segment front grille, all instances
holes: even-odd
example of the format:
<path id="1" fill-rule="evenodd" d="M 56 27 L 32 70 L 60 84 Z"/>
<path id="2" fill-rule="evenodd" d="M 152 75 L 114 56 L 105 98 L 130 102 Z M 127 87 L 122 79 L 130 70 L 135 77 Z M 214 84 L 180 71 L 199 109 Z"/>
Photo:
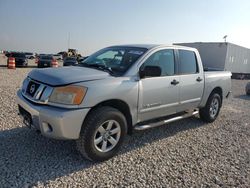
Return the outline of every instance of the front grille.
<path id="1" fill-rule="evenodd" d="M 23 96 L 33 102 L 42 104 L 46 104 L 50 95 L 52 92 L 53 88 L 44 84 L 41 83 L 33 80 L 29 78 L 26 78 L 23 84 L 22 93 Z"/>
<path id="2" fill-rule="evenodd" d="M 33 81 L 30 81 L 26 90 L 26 93 L 30 95 L 31 97 L 35 97 L 34 96 L 40 85 L 40 84 L 37 83 Z"/>

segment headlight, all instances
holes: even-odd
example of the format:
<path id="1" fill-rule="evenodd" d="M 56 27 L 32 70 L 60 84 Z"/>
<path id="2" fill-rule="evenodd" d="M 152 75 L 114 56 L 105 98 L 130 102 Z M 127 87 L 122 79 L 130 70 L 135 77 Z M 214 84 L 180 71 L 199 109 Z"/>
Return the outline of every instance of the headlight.
<path id="1" fill-rule="evenodd" d="M 64 104 L 69 105 L 77 105 L 81 104 L 81 103 L 84 98 L 87 91 L 87 88 L 79 86 L 67 86 L 63 87 L 58 87 L 54 88 L 52 93 L 50 97 L 49 98 L 49 102 Z"/>

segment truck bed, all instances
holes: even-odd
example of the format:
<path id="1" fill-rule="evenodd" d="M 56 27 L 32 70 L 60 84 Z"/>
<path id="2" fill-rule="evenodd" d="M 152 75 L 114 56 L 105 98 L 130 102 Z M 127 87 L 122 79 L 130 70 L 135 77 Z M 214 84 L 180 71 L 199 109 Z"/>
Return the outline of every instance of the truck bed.
<path id="1" fill-rule="evenodd" d="M 231 72 L 227 71 L 221 71 L 215 70 L 213 71 L 205 71 L 204 74 L 205 85 L 203 95 L 202 100 L 200 104 L 201 107 L 205 106 L 207 100 L 209 96 L 213 89 L 217 88 L 217 87 L 222 89 L 222 97 L 225 98 L 231 90 Z"/>

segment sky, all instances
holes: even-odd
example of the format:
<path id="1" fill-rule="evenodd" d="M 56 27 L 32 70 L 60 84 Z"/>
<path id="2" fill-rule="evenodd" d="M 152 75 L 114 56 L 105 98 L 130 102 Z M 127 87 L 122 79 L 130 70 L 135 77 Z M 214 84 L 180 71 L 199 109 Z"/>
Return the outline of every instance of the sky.
<path id="1" fill-rule="evenodd" d="M 4 50 L 27 51 L 41 53 L 57 53 L 61 51 L 66 51 L 68 47 L 77 49 L 83 55 L 88 55 L 100 49 L 111 45 L 147 43 L 154 44 L 169 44 L 181 42 L 223 42 L 223 36 L 228 35 L 227 41 L 233 43 L 250 48 L 250 0 L 187 0 L 122 0 L 34 0 L 0 0 L 0 50 Z"/>

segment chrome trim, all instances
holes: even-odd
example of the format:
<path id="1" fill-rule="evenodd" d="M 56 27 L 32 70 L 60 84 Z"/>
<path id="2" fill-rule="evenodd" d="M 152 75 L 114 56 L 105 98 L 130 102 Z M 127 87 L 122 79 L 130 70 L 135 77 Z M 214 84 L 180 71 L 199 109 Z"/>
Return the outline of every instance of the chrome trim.
<path id="1" fill-rule="evenodd" d="M 181 101 L 180 104 L 184 104 L 188 103 L 197 102 L 201 100 L 201 98 L 193 98 L 195 99 L 184 100 L 186 101 Z"/>
<path id="2" fill-rule="evenodd" d="M 42 93 L 45 87 L 45 86 L 41 84 L 34 95 L 34 98 L 37 100 L 39 100 Z"/>
<path id="3" fill-rule="evenodd" d="M 192 112 L 187 112 L 186 114 L 179 116 L 174 117 L 169 119 L 162 120 L 157 122 L 141 125 L 137 125 L 133 128 L 136 130 L 145 130 L 151 128 L 153 128 L 166 124 L 177 121 L 178 120 L 179 120 L 193 116 L 197 114 L 198 114 L 198 112 L 200 111 L 196 110 Z"/>
<path id="4" fill-rule="evenodd" d="M 180 103 L 169 103 L 171 104 L 166 104 L 158 106 L 148 107 L 147 108 L 144 106 L 142 107 L 145 107 L 138 112 L 142 113 L 149 112 L 151 111 L 158 110 L 164 108 L 175 106 L 176 106 Z"/>
<path id="5" fill-rule="evenodd" d="M 152 107 L 161 106 L 163 104 L 161 103 L 153 103 L 151 104 L 147 104 L 143 105 L 144 108 L 148 108 Z"/>
<path id="6" fill-rule="evenodd" d="M 22 95 L 27 99 L 35 103 L 42 104 L 47 104 L 49 99 L 49 97 L 53 90 L 53 88 L 44 84 L 31 79 L 32 78 L 27 77 L 23 82 L 22 91 Z M 31 81 L 37 84 L 39 84 L 39 86 L 33 97 L 28 94 L 27 92 L 27 88 L 29 84 Z"/>
<path id="7" fill-rule="evenodd" d="M 48 86 L 44 86 L 46 87 L 43 93 L 42 94 L 41 98 L 40 96 L 40 101 L 45 102 L 43 103 L 48 103 L 49 99 L 49 97 L 52 93 L 53 92 L 53 88 Z"/>

